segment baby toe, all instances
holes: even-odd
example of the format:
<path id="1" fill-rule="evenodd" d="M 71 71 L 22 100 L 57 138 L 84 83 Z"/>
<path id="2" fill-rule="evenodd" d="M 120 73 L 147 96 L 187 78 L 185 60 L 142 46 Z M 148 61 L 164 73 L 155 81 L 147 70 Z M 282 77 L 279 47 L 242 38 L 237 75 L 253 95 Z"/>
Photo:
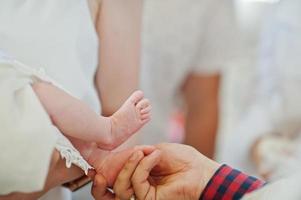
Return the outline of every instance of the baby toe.
<path id="1" fill-rule="evenodd" d="M 136 104 L 142 100 L 144 96 L 144 93 L 142 91 L 138 90 L 139 91 L 135 91 L 129 98 L 130 99 L 128 99 L 131 103 Z"/>
<path id="2" fill-rule="evenodd" d="M 145 114 L 150 113 L 150 112 L 152 108 L 150 105 L 148 106 L 147 107 L 142 109 L 140 112 L 142 115 Z"/>
<path id="3" fill-rule="evenodd" d="M 141 101 L 137 103 L 136 107 L 140 110 L 142 110 L 146 108 L 150 105 L 150 101 L 148 99 L 145 99 L 141 100 Z"/>
<path id="4" fill-rule="evenodd" d="M 151 116 L 150 113 L 146 113 L 148 114 L 142 114 L 141 117 L 142 122 L 143 121 L 149 119 L 150 119 Z"/>
<path id="5" fill-rule="evenodd" d="M 146 118 L 148 119 L 141 120 L 141 122 L 143 125 L 147 123 L 152 119 L 150 118 Z"/>

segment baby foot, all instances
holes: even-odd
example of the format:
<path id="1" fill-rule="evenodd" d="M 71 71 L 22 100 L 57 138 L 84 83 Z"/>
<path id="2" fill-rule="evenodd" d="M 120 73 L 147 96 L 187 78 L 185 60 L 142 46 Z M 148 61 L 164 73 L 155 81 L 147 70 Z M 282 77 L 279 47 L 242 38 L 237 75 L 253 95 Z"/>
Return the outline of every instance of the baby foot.
<path id="1" fill-rule="evenodd" d="M 112 146 L 110 147 L 113 149 L 120 145 L 132 135 L 138 131 L 145 124 L 150 121 L 150 116 L 151 106 L 149 100 L 144 98 L 144 94 L 140 91 L 136 91 L 130 96 L 117 112 L 116 112 L 110 117 L 111 125 Z"/>

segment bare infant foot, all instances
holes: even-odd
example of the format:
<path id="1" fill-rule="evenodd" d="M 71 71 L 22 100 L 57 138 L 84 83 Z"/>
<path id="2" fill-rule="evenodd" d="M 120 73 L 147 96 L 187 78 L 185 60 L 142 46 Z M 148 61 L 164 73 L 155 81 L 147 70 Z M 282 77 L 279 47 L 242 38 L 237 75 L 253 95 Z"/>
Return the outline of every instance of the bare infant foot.
<path id="1" fill-rule="evenodd" d="M 117 112 L 116 112 L 110 117 L 111 125 L 111 131 L 112 143 L 111 149 L 115 148 L 121 144 L 140 129 L 145 124 L 150 121 L 150 116 L 151 106 L 149 100 L 144 98 L 144 95 L 142 91 L 136 91 L 130 96 Z"/>

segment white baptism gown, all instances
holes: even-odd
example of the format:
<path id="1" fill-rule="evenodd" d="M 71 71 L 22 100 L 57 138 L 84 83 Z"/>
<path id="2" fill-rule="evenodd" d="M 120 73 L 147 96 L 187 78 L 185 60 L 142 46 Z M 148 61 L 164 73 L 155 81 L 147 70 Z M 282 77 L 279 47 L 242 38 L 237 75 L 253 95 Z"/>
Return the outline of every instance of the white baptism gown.
<path id="1" fill-rule="evenodd" d="M 20 0 L 5 0 L 0 2 L 0 47 L 1 51 L 0 64 L 0 144 L 0 194 L 6 194 L 13 191 L 32 192 L 42 189 L 47 175 L 51 154 L 56 147 L 65 157 L 69 165 L 73 163 L 86 170 L 88 165 L 66 139 L 53 127 L 49 118 L 29 85 L 30 80 L 26 73 L 35 74 L 39 77 L 49 77 L 73 95 L 83 100 L 96 110 L 98 104 L 93 82 L 94 75 L 97 65 L 98 41 L 94 26 L 86 0 L 30 0 L 26 1 Z M 20 69 L 31 69 L 18 73 L 10 67 L 16 67 Z"/>

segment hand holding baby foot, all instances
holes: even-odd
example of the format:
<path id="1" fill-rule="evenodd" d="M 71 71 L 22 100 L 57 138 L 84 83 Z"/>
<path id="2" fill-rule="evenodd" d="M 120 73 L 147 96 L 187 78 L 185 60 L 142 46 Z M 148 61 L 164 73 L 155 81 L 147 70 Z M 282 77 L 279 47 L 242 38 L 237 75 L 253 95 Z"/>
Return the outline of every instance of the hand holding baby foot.
<path id="1" fill-rule="evenodd" d="M 121 144 L 133 134 L 139 130 L 145 124 L 150 121 L 150 116 L 151 106 L 149 100 L 144 98 L 144 94 L 140 91 L 136 91 L 130 96 L 117 112 L 113 114 L 110 118 L 111 124 L 111 134 L 113 143 L 112 148 L 119 146 Z"/>
<path id="2" fill-rule="evenodd" d="M 115 182 L 116 178 L 126 162 L 128 161 L 130 157 L 134 152 L 139 151 L 143 152 L 143 155 L 148 155 L 152 153 L 156 148 L 153 146 L 141 145 L 117 152 L 105 151 L 101 149 L 97 148 L 94 148 L 91 152 L 87 158 L 86 156 L 86 158 L 90 165 L 94 167 L 97 174 L 102 174 L 106 180 L 108 185 L 109 186 L 113 186 L 114 182 Z"/>

